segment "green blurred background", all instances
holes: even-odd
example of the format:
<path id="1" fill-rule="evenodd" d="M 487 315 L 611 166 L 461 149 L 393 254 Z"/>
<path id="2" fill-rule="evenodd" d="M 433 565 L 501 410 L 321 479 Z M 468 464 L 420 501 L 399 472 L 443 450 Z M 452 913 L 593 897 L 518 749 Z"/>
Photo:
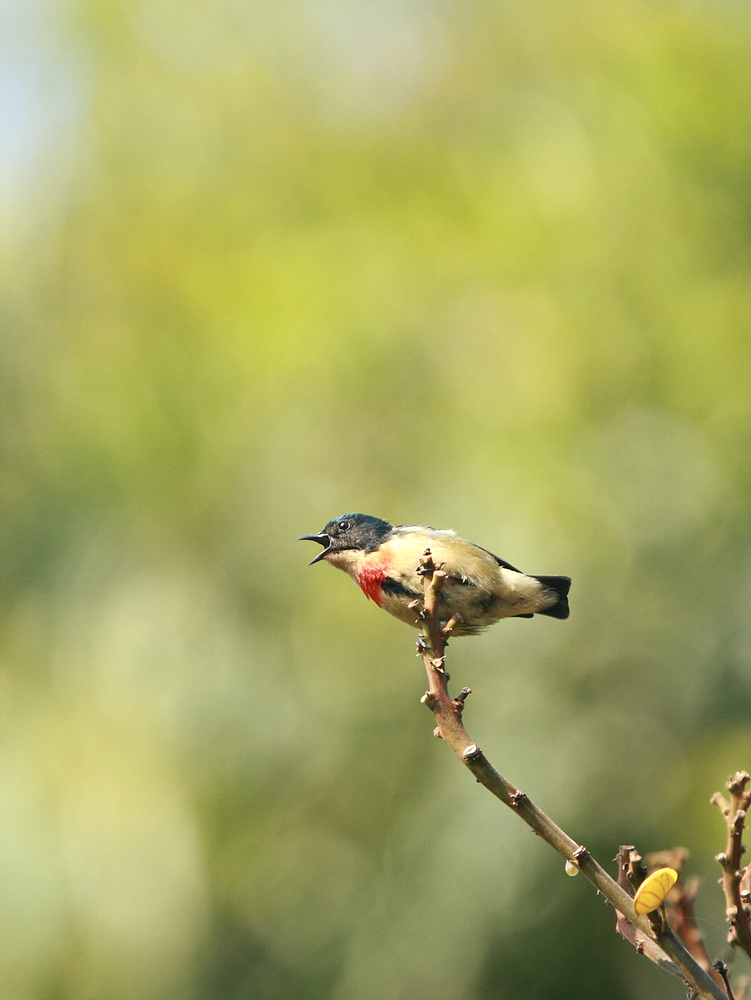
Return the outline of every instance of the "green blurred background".
<path id="1" fill-rule="evenodd" d="M 454 528 L 529 571 L 573 576 L 571 620 L 510 621 L 450 648 L 454 688 L 472 686 L 466 724 L 494 764 L 609 866 L 620 842 L 645 852 L 683 843 L 704 883 L 698 912 L 713 955 L 724 953 L 724 912 L 713 855 L 724 847 L 724 822 L 707 800 L 735 769 L 751 766 L 751 338 L 751 13 L 746 3 L 441 0 L 323 0 L 135 2 L 4 0 L 0 27 L 3 94 L 0 184 L 2 332 L 2 637 L 0 641 L 0 972 L 4 1000 L 407 1000 L 683 997 L 683 989 L 615 936 L 613 915 L 584 880 L 564 877 L 562 860 L 474 783 L 447 748 L 433 740 L 412 633 L 368 604 L 340 573 L 306 565 L 314 549 L 295 540 L 345 510 Z"/>

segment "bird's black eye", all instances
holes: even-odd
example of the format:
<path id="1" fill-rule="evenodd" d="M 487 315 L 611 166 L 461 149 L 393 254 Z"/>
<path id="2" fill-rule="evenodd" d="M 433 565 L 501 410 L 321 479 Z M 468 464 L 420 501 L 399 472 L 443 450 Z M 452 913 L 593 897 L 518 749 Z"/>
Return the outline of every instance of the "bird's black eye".
<path id="1" fill-rule="evenodd" d="M 350 527 L 350 521 L 345 520 L 338 523 L 338 529 L 340 533 L 348 531 Z"/>

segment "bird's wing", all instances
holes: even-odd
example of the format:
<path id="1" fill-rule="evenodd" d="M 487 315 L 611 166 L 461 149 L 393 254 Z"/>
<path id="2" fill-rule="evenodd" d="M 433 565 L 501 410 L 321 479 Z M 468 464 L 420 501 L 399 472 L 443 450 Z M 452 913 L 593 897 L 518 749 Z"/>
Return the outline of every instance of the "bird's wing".
<path id="1" fill-rule="evenodd" d="M 518 573 L 522 573 L 523 572 L 508 562 L 502 559 L 493 553 L 486 549 L 483 549 L 483 551 L 487 552 L 500 566 L 511 571 Z M 481 548 L 480 546 L 477 547 Z"/>
<path id="2" fill-rule="evenodd" d="M 520 574 L 523 572 L 488 550 L 456 535 L 455 531 L 438 529 L 427 526 L 417 525 L 398 525 L 394 529 L 392 534 L 405 537 L 419 536 L 423 538 L 428 536 L 438 545 L 446 545 L 450 551 L 454 541 L 464 545 L 470 545 L 489 556 L 501 567 Z"/>

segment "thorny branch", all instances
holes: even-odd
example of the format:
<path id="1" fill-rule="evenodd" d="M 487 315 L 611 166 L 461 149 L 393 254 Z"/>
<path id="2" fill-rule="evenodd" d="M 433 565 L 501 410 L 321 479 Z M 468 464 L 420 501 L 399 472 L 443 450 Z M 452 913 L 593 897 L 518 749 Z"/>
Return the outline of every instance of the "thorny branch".
<path id="1" fill-rule="evenodd" d="M 686 848 L 678 847 L 651 853 L 645 858 L 646 866 L 642 863 L 642 859 L 634 847 L 622 847 L 619 853 L 619 869 L 623 854 L 623 873 L 635 890 L 649 872 L 670 866 L 680 876 L 667 897 L 666 913 L 672 927 L 679 939 L 700 965 L 717 983 L 727 989 L 726 981 L 717 969 L 708 955 L 695 913 L 694 903 L 700 881 L 695 875 L 684 880 L 681 876 L 689 854 Z M 618 884 L 623 884 L 621 870 L 619 870 Z"/>
<path id="2" fill-rule="evenodd" d="M 423 635 L 418 643 L 428 677 L 428 690 L 421 700 L 432 710 L 436 722 L 435 735 L 446 741 L 479 782 L 509 807 L 543 839 L 580 870 L 619 912 L 619 930 L 629 929 L 626 936 L 640 953 L 644 953 L 662 968 L 681 979 L 703 1000 L 727 1000 L 726 994 L 679 941 L 665 920 L 657 930 L 647 917 L 636 915 L 631 894 L 608 875 L 586 848 L 572 839 L 522 792 L 496 770 L 469 736 L 462 722 L 462 713 L 469 688 L 454 700 L 448 692 L 449 676 L 445 668 L 445 649 L 454 621 L 441 624 L 438 608 L 439 595 L 446 578 L 441 566 L 436 566 L 428 548 L 421 560 L 420 572 L 425 583 L 422 607 L 416 601 L 416 610 L 423 622 Z"/>
<path id="3" fill-rule="evenodd" d="M 618 868 L 617 884 L 630 894 L 638 887 L 647 875 L 647 870 L 642 864 L 642 859 L 633 845 L 621 845 L 616 860 Z M 624 914 L 616 909 L 616 931 L 633 945 L 637 953 L 646 955 L 654 963 L 662 966 L 664 953 L 657 941 L 650 938 L 645 938 L 637 926 L 630 922 Z M 675 966 L 667 970 L 680 977 L 679 969 Z"/>
<path id="4" fill-rule="evenodd" d="M 751 791 L 748 787 L 751 777 L 747 771 L 739 771 L 728 780 L 727 787 L 730 793 L 730 802 L 719 791 L 713 795 L 711 800 L 724 815 L 727 823 L 728 837 L 725 851 L 717 855 L 716 859 L 722 867 L 723 873 L 720 883 L 723 889 L 726 905 L 726 917 L 729 925 L 728 940 L 730 945 L 742 949 L 751 959 L 751 864 L 742 867 L 741 861 L 745 848 L 742 841 L 747 813 L 751 804 Z"/>

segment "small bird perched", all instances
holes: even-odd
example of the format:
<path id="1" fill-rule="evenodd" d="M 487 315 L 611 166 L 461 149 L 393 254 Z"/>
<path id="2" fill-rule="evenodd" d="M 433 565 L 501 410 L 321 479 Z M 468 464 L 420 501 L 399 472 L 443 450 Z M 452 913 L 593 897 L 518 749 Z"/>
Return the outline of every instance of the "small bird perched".
<path id="1" fill-rule="evenodd" d="M 321 532 L 298 539 L 318 542 L 325 548 L 311 561 L 311 565 L 322 560 L 348 573 L 370 599 L 393 616 L 410 625 L 421 627 L 413 603 L 423 598 L 423 584 L 419 560 L 428 548 L 436 565 L 442 567 L 447 576 L 439 595 L 439 614 L 444 622 L 458 615 L 452 635 L 473 635 L 504 617 L 533 617 L 534 613 L 561 619 L 569 617 L 568 593 L 572 582 L 568 576 L 528 576 L 502 559 L 451 531 L 416 525 L 393 525 L 382 519 L 358 513 L 342 514 L 328 522 Z"/>

